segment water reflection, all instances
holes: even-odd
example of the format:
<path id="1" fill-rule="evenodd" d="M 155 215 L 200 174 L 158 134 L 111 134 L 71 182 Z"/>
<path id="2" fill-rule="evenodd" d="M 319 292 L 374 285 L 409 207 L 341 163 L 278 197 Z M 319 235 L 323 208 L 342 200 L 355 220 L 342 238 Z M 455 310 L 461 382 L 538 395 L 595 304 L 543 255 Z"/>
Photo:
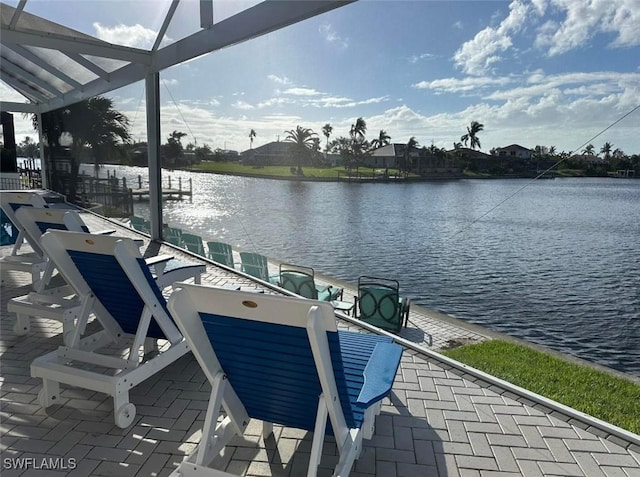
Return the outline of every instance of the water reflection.
<path id="1" fill-rule="evenodd" d="M 486 214 L 497 204 L 523 187 L 524 181 L 513 180 L 402 184 L 301 183 L 214 175 L 184 173 L 194 181 L 194 203 L 171 201 L 165 202 L 165 222 L 190 229 L 208 239 L 217 239 L 282 260 L 312 266 L 317 270 L 354 283 L 360 275 L 368 274 L 399 278 L 403 290 L 421 304 L 473 322 L 640 376 L 640 209 L 640 181 L 616 179 L 562 179 L 537 181 L 497 208 Z M 148 217 L 148 204 L 138 203 L 135 213 Z"/>

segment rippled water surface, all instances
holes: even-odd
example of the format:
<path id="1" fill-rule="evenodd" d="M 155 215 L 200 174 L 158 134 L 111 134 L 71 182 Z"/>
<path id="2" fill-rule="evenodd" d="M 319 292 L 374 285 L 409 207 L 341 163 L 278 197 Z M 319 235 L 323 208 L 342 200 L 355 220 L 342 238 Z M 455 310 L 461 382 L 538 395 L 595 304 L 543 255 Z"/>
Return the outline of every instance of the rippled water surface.
<path id="1" fill-rule="evenodd" d="M 402 292 L 420 304 L 487 327 L 640 376 L 640 180 L 613 179 L 567 179 L 541 180 L 531 183 L 521 180 L 468 180 L 404 184 L 305 183 L 201 174 L 179 173 L 184 178 L 193 178 L 194 201 L 167 201 L 164 206 L 165 222 L 197 232 L 207 239 L 217 239 L 285 261 L 312 266 L 318 271 L 354 283 L 361 274 L 399 278 Z M 131 168 L 116 168 L 117 174 L 134 176 L 146 170 Z M 136 204 L 136 214 L 148 217 L 148 203 Z"/>

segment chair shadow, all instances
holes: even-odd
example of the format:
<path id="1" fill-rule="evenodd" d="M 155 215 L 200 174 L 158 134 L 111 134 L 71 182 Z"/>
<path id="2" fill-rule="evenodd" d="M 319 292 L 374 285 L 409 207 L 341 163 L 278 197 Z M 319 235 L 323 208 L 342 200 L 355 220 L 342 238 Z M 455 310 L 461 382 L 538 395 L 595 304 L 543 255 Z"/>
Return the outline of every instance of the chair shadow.
<path id="1" fill-rule="evenodd" d="M 410 322 L 409 326 L 403 327 L 398 334 L 399 336 L 412 342 L 419 343 L 417 344 L 426 343 L 430 348 L 433 344 L 433 336 L 429 334 L 425 333 L 426 332 L 418 327 L 412 326 Z"/>
<path id="2" fill-rule="evenodd" d="M 427 475 L 446 477 L 450 473 L 445 460 L 442 433 L 447 434 L 446 429 L 435 429 L 430 425 L 425 417 L 414 416 L 402 400 L 392 391 L 376 420 L 376 429 L 371 440 L 363 441 L 362 455 L 354 463 L 351 473 L 381 475 L 387 465 L 394 465 L 393 455 L 406 455 L 398 458 L 397 464 L 408 464 L 406 452 L 412 452 L 415 457 L 415 464 L 434 468 Z M 289 476 L 306 475 L 309 463 L 313 433 L 288 429 L 284 437 L 285 429 L 276 427 L 273 434 L 264 439 L 254 430 L 252 434 L 234 438 L 229 445 L 235 447 L 231 453 L 226 452 L 217 457 L 212 464 L 214 468 L 243 475 L 247 473 L 252 463 L 258 462 L 268 467 L 269 476 Z M 332 436 L 325 436 L 322 458 L 318 470 L 319 475 L 332 474 L 339 459 L 336 442 Z M 260 429 L 263 424 L 259 421 L 252 421 L 252 425 Z M 411 436 L 411 441 L 407 441 L 407 436 Z"/>

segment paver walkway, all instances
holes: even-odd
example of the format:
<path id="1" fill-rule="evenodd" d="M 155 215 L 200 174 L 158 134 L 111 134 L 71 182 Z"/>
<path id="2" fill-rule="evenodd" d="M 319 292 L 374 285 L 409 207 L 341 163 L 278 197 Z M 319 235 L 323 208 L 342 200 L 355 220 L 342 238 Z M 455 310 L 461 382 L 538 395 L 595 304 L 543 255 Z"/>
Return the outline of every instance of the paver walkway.
<path id="1" fill-rule="evenodd" d="M 485 380 L 428 350 L 407 345 L 391 395 L 386 399 L 372 440 L 365 443 L 364 451 L 352 471 L 351 476 L 581 476 L 640 476 L 640 436 L 620 432 L 607 426 L 537 402 L 534 396 L 515 392 L 486 376 Z M 41 380 L 29 377 L 29 364 L 34 358 L 57 348 L 61 343 L 61 326 L 56 322 L 35 318 L 30 335 L 19 338 L 12 333 L 13 317 L 7 311 L 8 299 L 30 292 L 28 274 L 3 270 L 0 315 L 0 444 L 2 477 L 76 475 L 167 476 L 199 440 L 209 395 L 209 385 L 190 353 L 132 390 L 131 399 L 138 411 L 133 425 L 125 430 L 114 427 L 111 398 L 86 390 L 63 387 L 62 402 L 43 411 L 36 402 Z M 275 426 L 275 438 L 263 442 L 259 435 L 262 426 L 253 421 L 247 434 L 233 443 L 216 462 L 218 468 L 248 476 L 305 476 L 311 445 L 310 433 Z M 446 322 L 439 327 L 436 319 L 416 312 L 412 312 L 412 322 L 432 327 L 427 334 L 444 341 L 468 330 L 457 330 Z M 249 279 L 209 264 L 203 283 L 222 285 L 226 283 L 260 287 Z M 335 445 L 327 442 L 319 475 L 330 475 L 337 458 Z M 146 249 L 177 254 L 181 252 L 146 242 Z M 339 326 L 358 329 L 354 323 L 341 320 Z M 42 470 L 43 465 L 59 465 L 57 470 Z M 132 232 L 122 228 L 119 233 L 133 236 Z M 9 252 L 8 247 L 1 247 L 0 254 Z"/>

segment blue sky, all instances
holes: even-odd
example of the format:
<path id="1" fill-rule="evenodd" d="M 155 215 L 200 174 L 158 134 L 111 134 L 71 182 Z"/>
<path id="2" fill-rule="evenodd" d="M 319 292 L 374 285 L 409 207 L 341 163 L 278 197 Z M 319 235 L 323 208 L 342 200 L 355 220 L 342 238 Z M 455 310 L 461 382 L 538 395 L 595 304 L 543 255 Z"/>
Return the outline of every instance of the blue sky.
<path id="1" fill-rule="evenodd" d="M 573 151 L 640 103 L 640 0 L 386 1 L 362 0 L 285 29 L 177 66 L 161 74 L 162 134 L 164 139 L 175 129 L 189 134 L 183 141 L 242 151 L 249 148 L 249 130 L 257 131 L 253 147 L 287 136 L 284 131 L 299 125 L 313 129 L 325 143 L 321 128 L 326 122 L 333 126 L 332 138 L 347 134 L 355 119 L 362 116 L 368 124 L 367 139 L 374 139 L 383 128 L 394 142 L 406 143 L 413 135 L 421 145 L 451 148 L 473 119 L 484 124 L 485 129 L 479 136 L 483 151 L 510 144 L 555 146 L 558 151 Z M 34 2 L 27 3 L 27 10 L 108 41 L 148 48 L 152 43 L 168 2 L 155 2 L 164 8 L 150 8 L 151 2 Z M 592 142 L 598 151 L 606 140 L 629 154 L 640 153 L 640 109 Z M 137 84 L 108 94 L 131 120 L 135 139 L 144 139 L 143 84 Z M 181 21 L 168 30 L 170 40 L 181 38 L 194 20 L 198 2 L 183 2 L 175 17 Z M 222 18 L 240 4 L 216 1 L 216 18 Z M 71 21 L 62 7 L 72 5 L 77 14 Z M 26 124 L 17 128 L 18 139 L 31 132 Z"/>

